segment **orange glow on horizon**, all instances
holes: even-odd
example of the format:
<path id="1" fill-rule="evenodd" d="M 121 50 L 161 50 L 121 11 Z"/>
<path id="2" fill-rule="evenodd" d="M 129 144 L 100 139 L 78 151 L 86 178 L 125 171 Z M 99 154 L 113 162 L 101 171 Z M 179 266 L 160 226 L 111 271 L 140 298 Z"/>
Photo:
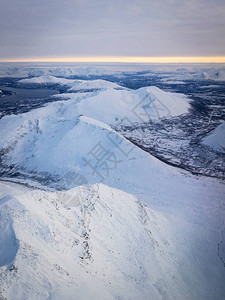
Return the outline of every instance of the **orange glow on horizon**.
<path id="1" fill-rule="evenodd" d="M 110 63 L 225 63 L 225 56 L 215 57 L 131 57 L 101 56 L 103 57 L 97 56 L 91 57 L 66 57 L 44 58 L 39 58 L 17 59 L 11 59 L 1 60 L 1 62 L 84 62 L 105 63 L 103 62 Z"/>

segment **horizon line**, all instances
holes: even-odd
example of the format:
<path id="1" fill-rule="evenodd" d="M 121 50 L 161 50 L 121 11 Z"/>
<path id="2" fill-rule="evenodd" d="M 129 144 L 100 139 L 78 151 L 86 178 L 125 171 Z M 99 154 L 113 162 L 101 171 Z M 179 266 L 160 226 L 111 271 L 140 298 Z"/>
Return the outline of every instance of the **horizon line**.
<path id="1" fill-rule="evenodd" d="M 0 60 L 0 62 L 60 62 L 75 62 L 80 63 L 78 62 L 108 63 L 225 63 L 225 56 L 197 56 L 193 57 L 189 56 L 179 57 L 146 57 L 112 56 L 88 56 L 86 57 L 65 57 L 43 58 L 38 58 L 16 59 L 10 59 Z"/>

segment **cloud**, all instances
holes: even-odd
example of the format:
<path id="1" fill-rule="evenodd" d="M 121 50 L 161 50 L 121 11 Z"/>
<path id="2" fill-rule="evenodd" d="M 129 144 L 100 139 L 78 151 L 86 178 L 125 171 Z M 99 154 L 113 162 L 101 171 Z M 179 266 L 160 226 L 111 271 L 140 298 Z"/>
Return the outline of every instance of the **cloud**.
<path id="1" fill-rule="evenodd" d="M 187 1 L 169 0 L 117 0 L 113 1 L 103 0 L 38 0 L 1 0 L 0 21 L 0 38 L 1 42 L 0 49 L 0 59 L 27 57 L 92 55 L 147 56 L 191 56 L 224 55 L 225 49 L 225 0 L 191 0 Z"/>

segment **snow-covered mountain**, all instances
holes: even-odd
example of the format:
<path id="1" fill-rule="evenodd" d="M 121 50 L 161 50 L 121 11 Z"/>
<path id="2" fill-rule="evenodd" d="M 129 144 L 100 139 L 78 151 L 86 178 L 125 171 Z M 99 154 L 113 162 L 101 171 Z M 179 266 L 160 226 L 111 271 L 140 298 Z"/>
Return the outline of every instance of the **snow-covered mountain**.
<path id="1" fill-rule="evenodd" d="M 132 74 L 139 73 L 145 76 L 159 76 L 165 79 L 177 81 L 188 80 L 206 80 L 225 81 L 225 64 L 146 64 L 116 64 L 104 63 L 100 64 L 86 63 L 32 63 L 27 64 L 19 63 L 0 63 L 0 77 L 10 77 L 21 78 L 45 76 L 69 77 L 72 76 L 105 76 L 112 75 L 118 77 L 122 76 L 125 74 Z"/>
<path id="2" fill-rule="evenodd" d="M 147 121 L 187 112 L 189 107 L 189 102 L 184 95 L 167 93 L 155 87 L 143 88 L 136 90 L 119 90 L 112 87 L 92 92 L 78 93 L 67 93 L 57 97 L 67 98 L 67 100 L 54 102 L 43 107 L 24 114 L 6 116 L 0 120 L 0 130 L 2 134 L 0 142 L 0 150 L 2 154 L 2 171 L 12 175 L 16 173 L 24 176 L 35 177 L 41 179 L 56 178 L 59 185 L 59 179 L 73 172 L 77 177 L 77 173 L 82 174 L 90 182 L 107 177 L 109 173 L 121 170 L 131 173 L 129 181 L 133 182 L 135 178 L 130 162 L 134 159 L 143 160 L 137 163 L 136 173 L 138 169 L 141 177 L 145 181 L 143 174 L 145 167 L 145 160 L 149 161 L 153 166 L 159 162 L 129 142 L 110 127 L 124 126 L 139 122 Z M 164 164 L 161 168 L 164 174 Z M 100 155 L 95 154 L 95 151 L 100 153 Z M 103 160 L 99 160 L 99 155 Z M 105 158 L 110 160 L 105 162 Z M 106 162 L 110 166 L 105 166 Z M 110 182 L 114 181 L 110 177 Z"/>
<path id="3" fill-rule="evenodd" d="M 194 176 L 186 172 L 165 164 L 134 145 L 113 129 L 117 127 L 145 121 L 153 121 L 159 118 L 168 118 L 189 112 L 189 101 L 184 95 L 167 93 L 153 86 L 136 90 L 125 89 L 105 81 L 78 81 L 74 80 L 62 82 L 50 76 L 50 81 L 71 88 L 77 86 L 76 92 L 67 92 L 58 96 L 61 100 L 23 114 L 6 116 L 0 120 L 0 133 L 1 172 L 3 180 L 0 184 L 0 218 L 1 222 L 0 243 L 0 297 L 4 299 L 193 299 L 223 299 L 225 292 L 223 281 L 225 274 L 224 261 L 225 257 L 224 238 L 225 231 L 224 216 L 224 197 L 225 187 L 219 180 Z M 41 84 L 47 84 L 45 78 L 35 80 Z"/>
<path id="4" fill-rule="evenodd" d="M 49 75 L 44 75 L 40 76 L 26 79 L 23 79 L 19 80 L 19 83 L 23 85 L 36 84 L 43 85 L 56 84 L 65 85 L 69 84 L 68 85 L 74 82 L 75 81 L 63 78 L 59 78 Z"/>
<path id="5" fill-rule="evenodd" d="M 23 86 L 36 85 L 58 85 L 67 86 L 68 88 L 68 92 L 75 92 L 79 91 L 79 92 L 83 91 L 87 92 L 87 91 L 107 89 L 108 88 L 121 89 L 125 89 L 115 83 L 113 83 L 108 81 L 97 79 L 99 80 L 74 80 L 62 78 L 58 78 L 50 75 L 42 75 L 44 76 L 35 77 L 27 79 L 23 79 L 19 80 L 19 84 Z"/>
<path id="6" fill-rule="evenodd" d="M 216 151 L 223 153 L 225 153 L 225 122 L 221 123 L 216 129 L 203 139 L 202 143 L 208 146 Z"/>
<path id="7" fill-rule="evenodd" d="M 1 183 L 0 196 L 1 238 L 0 257 L 1 275 L 0 279 L 2 299 L 75 299 L 120 299 L 223 299 L 223 283 L 224 269 L 216 253 L 219 234 L 215 229 L 215 225 L 210 217 L 212 213 L 204 211 L 215 207 L 206 201 L 203 207 L 199 201 L 189 195 L 189 205 L 182 209 L 177 198 L 169 205 L 155 198 L 158 203 L 153 209 L 143 204 L 135 197 L 119 190 L 110 188 L 102 184 L 84 186 L 67 191 L 50 192 L 32 189 L 9 183 Z M 163 205 L 167 205 L 167 209 L 162 209 Z"/>
<path id="8" fill-rule="evenodd" d="M 187 113 L 190 106 L 189 104 L 190 100 L 183 94 L 165 92 L 156 87 L 146 87 L 135 90 L 127 89 L 114 83 L 103 80 L 70 80 L 62 78 L 58 78 L 51 76 L 43 76 L 27 79 L 23 79 L 18 82 L 23 85 L 32 84 L 37 84 L 41 86 L 55 84 L 67 86 L 67 91 L 62 94 L 56 96 L 65 99 L 70 99 L 75 102 L 79 102 L 76 107 L 76 112 L 86 115 L 109 124 L 112 124 L 116 121 L 128 118 L 131 122 L 150 121 L 157 118 L 158 119 L 163 117 L 181 115 L 179 114 Z M 86 97 L 81 102 L 80 97 L 72 92 L 82 92 L 86 93 L 83 98 Z M 94 91 L 97 93 L 87 94 L 88 92 L 92 92 Z"/>

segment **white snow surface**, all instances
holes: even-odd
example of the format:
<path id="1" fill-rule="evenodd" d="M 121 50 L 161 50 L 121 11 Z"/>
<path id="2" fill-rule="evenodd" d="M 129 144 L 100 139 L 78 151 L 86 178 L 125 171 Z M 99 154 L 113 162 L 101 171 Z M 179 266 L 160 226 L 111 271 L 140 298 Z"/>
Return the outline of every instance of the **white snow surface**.
<path id="1" fill-rule="evenodd" d="M 141 88 L 137 90 L 123 90 L 107 89 L 91 97 L 86 98 L 77 105 L 77 109 L 80 113 L 112 125 L 115 124 L 120 125 L 131 125 L 136 122 L 145 122 L 157 120 L 164 117 L 169 117 L 187 113 L 190 106 L 189 101 L 184 95 L 168 93 L 163 91 L 156 87 L 148 87 L 144 88 Z"/>
<path id="2" fill-rule="evenodd" d="M 59 78 L 49 75 L 42 75 L 44 76 L 34 77 L 26 79 L 19 80 L 19 83 L 24 84 L 59 84 L 64 85 L 71 84 L 75 81 L 63 78 Z"/>
<path id="3" fill-rule="evenodd" d="M 222 299 L 224 292 L 223 284 L 224 268 L 217 255 L 217 244 L 224 233 L 224 227 L 219 227 L 222 223 L 222 216 L 217 208 L 218 198 L 212 202 L 212 194 L 206 196 L 210 189 L 192 179 L 191 189 L 196 189 L 195 193 L 189 191 L 188 196 L 173 198 L 169 202 L 165 199 L 172 194 L 168 191 L 162 200 L 149 193 L 149 206 L 145 205 L 134 196 L 102 184 L 82 186 L 67 191 L 51 192 L 28 188 L 10 183 L 0 183 L 1 246 L 0 251 L 1 262 L 0 283 L 1 296 L 10 299 L 82 299 Z M 217 217 L 216 223 L 211 217 L 212 208 Z M 200 188 L 204 199 L 198 198 Z"/>
<path id="4" fill-rule="evenodd" d="M 221 124 L 207 136 L 204 138 L 202 142 L 203 144 L 208 146 L 218 152 L 225 153 L 225 122 L 224 122 Z"/>
<path id="5" fill-rule="evenodd" d="M 138 122 L 148 114 L 157 117 L 155 107 L 160 107 L 164 116 L 185 113 L 188 108 L 188 100 L 182 95 L 166 93 L 154 87 L 141 88 L 137 91 L 106 88 L 85 93 L 67 93 L 60 96 L 65 100 L 52 103 L 24 114 L 5 116 L 0 121 L 2 163 L 7 168 L 12 169 L 21 174 L 16 180 L 37 188 L 0 181 L 0 298 L 7 299 L 169 299 L 223 299 L 225 292 L 224 284 L 225 270 L 222 260 L 225 254 L 224 243 L 225 228 L 224 219 L 224 199 L 225 187 L 219 180 L 193 176 L 188 173 L 166 165 L 126 140 L 112 128 L 117 122 Z"/>
<path id="6" fill-rule="evenodd" d="M 181 94 L 165 92 L 156 87 L 146 87 L 133 90 L 126 89 L 114 83 L 103 80 L 88 80 L 84 81 L 70 80 L 48 76 L 42 76 L 40 77 L 20 80 L 20 83 L 36 83 L 45 84 L 56 83 L 69 86 L 68 87 L 67 93 L 56 96 L 63 99 L 72 99 L 75 103 L 80 96 L 73 92 L 83 91 L 84 92 L 93 91 L 97 92 L 90 94 L 85 93 L 85 99 L 76 105 L 76 111 L 82 114 L 109 124 L 113 124 L 116 121 L 120 122 L 123 118 L 127 126 L 131 122 L 146 122 L 165 117 L 176 116 L 182 114 L 187 113 L 190 106 L 190 101 L 185 95 Z"/>
<path id="7" fill-rule="evenodd" d="M 103 80 L 97 79 L 99 80 L 83 80 L 75 81 L 72 86 L 68 91 L 70 92 L 84 90 L 101 89 L 113 88 L 116 89 L 124 89 L 124 88 L 118 85 L 118 84 Z"/>
<path id="8" fill-rule="evenodd" d="M 7 165 L 15 165 L 17 169 L 27 174 L 31 173 L 40 176 L 46 174 L 51 177 L 57 177 L 61 178 L 70 172 L 79 172 L 88 177 L 88 180 L 93 180 L 93 169 L 84 161 L 92 158 L 94 164 L 96 164 L 94 152 L 99 150 L 114 159 L 111 163 L 110 169 L 115 166 L 129 172 L 130 164 L 130 159 L 129 155 L 149 160 L 149 155 L 133 145 L 117 133 L 111 129 L 110 125 L 130 125 L 143 119 L 147 121 L 151 118 L 158 118 L 157 113 L 163 114 L 172 113 L 175 115 L 182 112 L 187 109 L 188 101 L 178 94 L 166 93 L 155 87 L 150 87 L 133 91 L 108 89 L 91 93 L 79 93 L 71 94 L 71 100 L 54 102 L 43 107 L 24 114 L 6 116 L 0 120 L 0 128 L 1 134 L 0 149 L 4 154 L 4 160 Z M 145 162 L 137 165 L 141 174 L 144 167 L 145 169 Z M 151 163 L 156 164 L 155 160 L 151 158 Z M 103 172 L 108 175 L 108 169 Z M 170 104 L 170 110 L 166 109 Z M 161 110 L 156 110 L 157 106 Z"/>
<path id="9" fill-rule="evenodd" d="M 115 83 L 103 80 L 74 80 L 62 78 L 55 77 L 50 75 L 44 75 L 42 76 L 19 80 L 19 83 L 23 85 L 24 84 L 29 84 L 48 85 L 52 85 L 56 84 L 60 85 L 64 85 L 68 86 L 68 91 L 71 92 L 94 90 L 110 88 L 123 89 L 123 88 Z"/>

